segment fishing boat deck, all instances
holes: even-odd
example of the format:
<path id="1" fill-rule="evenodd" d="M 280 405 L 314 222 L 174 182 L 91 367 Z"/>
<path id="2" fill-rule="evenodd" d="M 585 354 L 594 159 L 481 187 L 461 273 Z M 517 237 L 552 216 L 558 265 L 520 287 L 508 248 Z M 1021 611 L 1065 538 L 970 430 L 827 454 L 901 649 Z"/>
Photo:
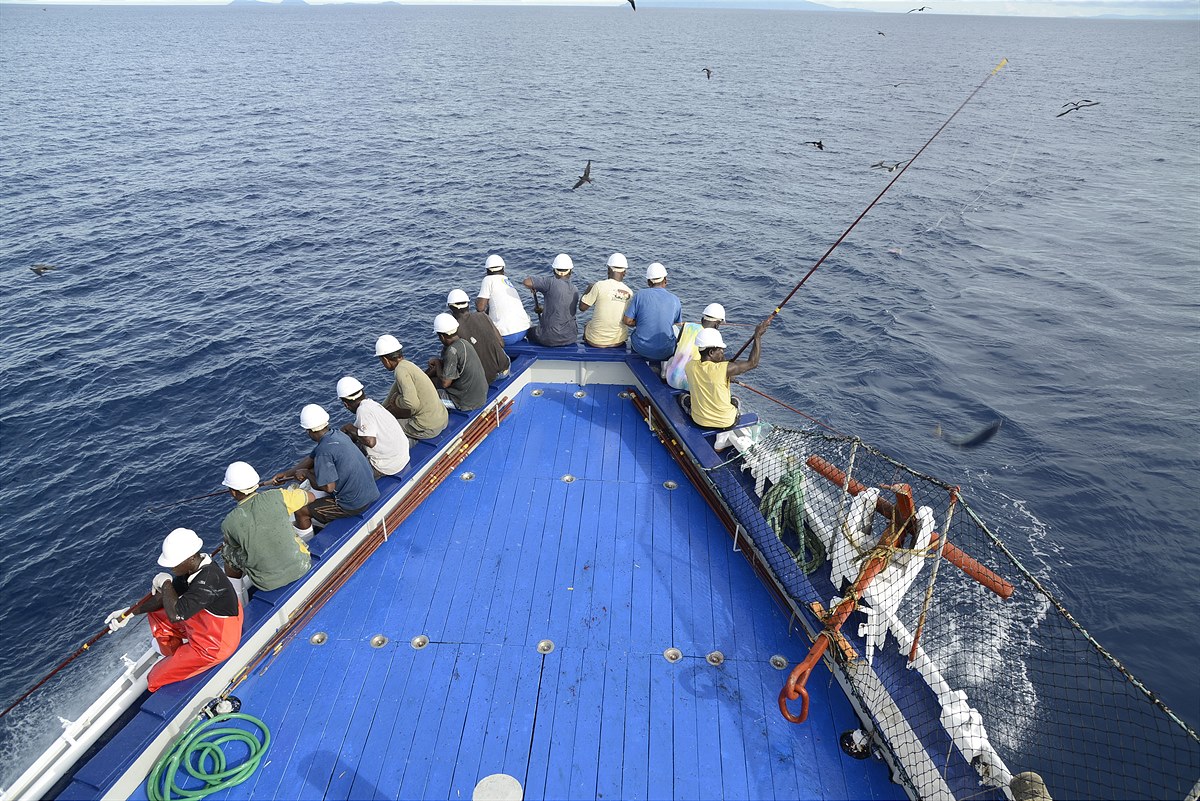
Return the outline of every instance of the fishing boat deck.
<path id="1" fill-rule="evenodd" d="M 513 413 L 392 535 L 274 660 L 236 689 L 245 711 L 263 718 L 273 736 L 263 767 L 247 782 L 213 798 L 468 798 L 481 778 L 500 772 L 520 780 L 527 798 L 904 798 L 881 762 L 853 760 L 839 749 L 838 734 L 858 725 L 846 699 L 822 665 L 811 681 L 812 715 L 803 727 L 784 722 L 775 701 L 786 674 L 770 666 L 770 656 L 781 653 L 792 663 L 807 650 L 807 638 L 789 634 L 788 622 L 705 503 L 617 386 L 590 385 L 578 399 L 576 385 L 529 384 L 515 398 Z M 684 654 L 675 664 L 663 657 L 671 646 Z M 705 660 L 713 650 L 725 655 L 719 666 Z M 430 640 L 422 650 L 409 644 L 419 634 Z M 543 639 L 554 643 L 550 654 L 536 648 Z M 309 641 L 318 631 L 329 638 L 318 646 Z M 389 639 L 379 648 L 371 644 L 377 634 Z"/>

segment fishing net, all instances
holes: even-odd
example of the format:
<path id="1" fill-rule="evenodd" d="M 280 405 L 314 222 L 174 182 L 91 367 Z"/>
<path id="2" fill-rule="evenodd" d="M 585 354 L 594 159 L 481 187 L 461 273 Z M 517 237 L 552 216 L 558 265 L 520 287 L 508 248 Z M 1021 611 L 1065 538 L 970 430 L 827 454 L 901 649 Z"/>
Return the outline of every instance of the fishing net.
<path id="1" fill-rule="evenodd" d="M 874 746 L 892 755 L 896 776 L 919 797 L 1002 798 L 1012 775 L 1030 771 L 1040 774 L 1052 798 L 1187 798 L 1200 781 L 1200 738 L 1100 646 L 969 508 L 955 488 L 913 470 L 854 439 L 796 430 L 764 428 L 735 458 L 707 471 L 737 526 L 740 546 L 765 567 L 794 610 L 814 632 L 822 630 L 841 599 L 858 600 L 827 650 L 844 668 L 841 681 L 874 722 L 867 732 Z M 904 485 L 911 489 L 912 507 L 906 505 Z M 859 576 L 878 571 L 869 582 Z"/>

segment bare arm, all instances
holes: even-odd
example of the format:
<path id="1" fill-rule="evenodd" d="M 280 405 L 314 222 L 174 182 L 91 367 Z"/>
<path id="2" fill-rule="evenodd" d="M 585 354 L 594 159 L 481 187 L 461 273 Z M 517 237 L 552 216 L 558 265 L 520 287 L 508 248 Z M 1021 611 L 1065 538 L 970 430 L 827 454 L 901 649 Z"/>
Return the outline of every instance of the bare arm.
<path id="1" fill-rule="evenodd" d="M 768 318 L 762 322 L 756 327 L 748 360 L 742 361 L 728 362 L 726 376 L 731 379 L 759 366 L 761 351 L 761 339 L 772 319 Z"/>
<path id="2" fill-rule="evenodd" d="M 476 299 L 475 305 L 476 311 L 483 313 L 487 312 L 489 304 L 489 300 L 481 297 Z"/>

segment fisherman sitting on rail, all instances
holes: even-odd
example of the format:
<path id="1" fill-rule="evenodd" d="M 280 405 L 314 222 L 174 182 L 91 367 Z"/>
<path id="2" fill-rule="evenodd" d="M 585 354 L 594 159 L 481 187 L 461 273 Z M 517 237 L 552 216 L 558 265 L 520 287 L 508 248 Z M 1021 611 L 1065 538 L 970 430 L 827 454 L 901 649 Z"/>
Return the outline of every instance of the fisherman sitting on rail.
<path id="1" fill-rule="evenodd" d="M 487 257 L 485 264 L 486 273 L 476 300 L 476 310 L 487 314 L 499 331 L 505 345 L 512 345 L 526 338 L 527 331 L 531 326 L 531 321 L 523 306 L 519 293 L 513 283 L 505 274 L 505 262 L 498 254 L 492 254 Z"/>
<path id="2" fill-rule="evenodd" d="M 304 537 L 312 538 L 313 530 L 306 506 L 312 499 L 306 491 L 294 487 L 260 491 L 260 476 L 249 463 L 237 461 L 228 466 L 222 481 L 238 505 L 226 515 L 221 524 L 224 543 L 221 553 L 225 566 L 225 573 L 234 583 L 243 604 L 247 603 L 249 584 L 263 591 L 272 590 L 295 581 L 307 573 L 311 566 L 311 559 Z M 297 518 L 297 526 L 293 527 L 291 520 L 293 513 Z"/>
<path id="3" fill-rule="evenodd" d="M 630 333 L 621 321 L 634 294 L 624 282 L 627 266 L 627 259 L 622 253 L 612 253 L 607 262 L 607 279 L 594 283 L 588 287 L 578 304 L 580 313 L 594 307 L 592 318 L 586 325 L 584 331 L 584 343 L 593 347 L 608 348 L 624 346 Z"/>
<path id="4" fill-rule="evenodd" d="M 344 425 L 341 430 L 365 452 L 376 478 L 399 474 L 409 464 L 409 440 L 398 420 L 378 402 L 366 396 L 364 386 L 353 376 L 345 376 L 338 381 L 336 391 L 344 407 L 356 415 L 355 421 Z"/>
<path id="5" fill-rule="evenodd" d="M 735 424 L 738 414 L 736 399 L 731 397 L 729 380 L 758 366 L 761 348 L 761 339 L 771 321 L 769 317 L 755 328 L 751 353 L 746 361 L 726 361 L 724 352 L 725 344 L 719 331 L 714 328 L 703 329 L 697 336 L 695 344 L 700 354 L 700 360 L 688 362 L 685 369 L 691 389 L 690 394 L 682 396 L 681 403 L 696 424 L 702 427 L 716 429 L 727 429 Z"/>
<path id="6" fill-rule="evenodd" d="M 668 281 L 666 267 L 657 261 L 648 266 L 646 274 L 647 288 L 639 291 L 632 300 L 623 318 L 623 324 L 634 329 L 630 338 L 630 344 L 635 352 L 654 362 L 666 361 L 673 354 L 677 337 L 673 326 L 682 325 L 682 307 L 678 297 L 666 289 Z"/>
<path id="7" fill-rule="evenodd" d="M 106 619 L 109 629 L 114 632 L 128 623 L 134 615 L 147 614 L 150 628 L 159 650 L 166 658 L 155 664 L 148 674 L 148 689 L 153 692 L 166 685 L 189 678 L 230 657 L 238 647 L 242 632 L 243 612 L 234 587 L 208 554 L 202 553 L 203 542 L 194 531 L 178 527 L 165 537 L 158 563 L 172 571 L 157 574 L 152 583 L 152 597 L 137 605 L 110 613 Z"/>
<path id="8" fill-rule="evenodd" d="M 663 367 L 663 377 L 667 384 L 676 389 L 688 390 L 689 386 L 685 369 L 689 362 L 699 360 L 699 352 L 695 345 L 696 336 L 704 329 L 717 329 L 725 320 L 725 310 L 720 303 L 711 303 L 703 310 L 701 323 L 685 323 L 681 329 L 674 353 Z"/>
<path id="9" fill-rule="evenodd" d="M 511 363 L 504 349 L 504 341 L 495 325 L 489 316 L 480 312 L 469 312 L 469 298 L 462 289 L 454 289 L 447 295 L 447 305 L 449 312 L 459 323 L 459 335 L 473 346 L 483 367 L 486 381 L 489 385 L 499 376 L 507 376 Z"/>
<path id="10" fill-rule="evenodd" d="M 554 259 L 552 265 L 554 277 L 547 276 L 527 277 L 523 280 L 523 285 L 535 293 L 535 305 L 537 292 L 543 292 L 544 306 L 538 309 L 540 317 L 538 325 L 528 332 L 528 339 L 536 344 L 552 347 L 574 345 L 578 339 L 578 325 L 576 315 L 580 296 L 571 279 L 573 263 L 569 255 L 560 252 Z"/>
<path id="11" fill-rule="evenodd" d="M 378 337 L 375 353 L 385 368 L 393 373 L 394 382 L 383 405 L 394 416 L 401 421 L 401 426 L 409 438 L 417 440 L 431 439 L 441 434 L 448 424 L 448 413 L 429 377 L 417 366 L 405 358 L 401 344 L 392 334 Z"/>
<path id="12" fill-rule="evenodd" d="M 427 374 L 436 386 L 440 387 L 457 409 L 467 411 L 478 409 L 486 403 L 488 385 L 481 362 L 473 346 L 459 335 L 459 324 L 451 314 L 441 313 L 434 318 L 434 330 L 443 347 L 441 358 L 429 359 Z"/>
<path id="13" fill-rule="evenodd" d="M 301 481 L 307 480 L 313 488 L 323 494 L 305 507 L 315 524 L 325 525 L 336 519 L 357 515 L 373 503 L 380 495 L 369 461 L 343 431 L 329 429 L 329 414 L 318 404 L 308 404 L 301 410 L 300 423 L 312 440 L 317 443 L 313 451 L 290 470 L 275 475 L 276 482 L 294 479 Z"/>

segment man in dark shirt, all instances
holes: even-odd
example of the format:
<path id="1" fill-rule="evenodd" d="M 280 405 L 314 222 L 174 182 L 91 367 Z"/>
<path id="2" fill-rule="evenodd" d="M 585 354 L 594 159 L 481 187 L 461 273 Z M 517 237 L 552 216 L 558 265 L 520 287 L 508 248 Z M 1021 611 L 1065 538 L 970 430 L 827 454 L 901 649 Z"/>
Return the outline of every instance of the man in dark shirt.
<path id="1" fill-rule="evenodd" d="M 523 286 L 533 291 L 543 293 L 544 302 L 538 325 L 529 330 L 528 338 L 537 344 L 548 346 L 561 346 L 577 344 L 578 336 L 578 325 L 576 317 L 579 301 L 579 294 L 571 280 L 573 262 L 567 254 L 557 254 L 552 265 L 554 277 L 547 276 L 527 277 L 523 280 Z"/>
<path id="2" fill-rule="evenodd" d="M 443 346 L 442 357 L 429 360 L 427 373 L 434 384 L 444 390 L 457 409 L 467 411 L 478 409 L 486 403 L 488 385 L 480 359 L 472 345 L 460 337 L 458 321 L 449 313 L 441 313 L 436 316 L 434 323 L 435 332 Z"/>
<path id="3" fill-rule="evenodd" d="M 105 619 L 111 631 L 124 627 L 134 615 L 147 614 L 151 631 L 159 650 L 166 658 L 154 665 L 148 676 L 148 689 L 153 692 L 165 685 L 189 678 L 223 661 L 233 654 L 240 642 L 243 617 L 237 594 L 229 579 L 208 554 L 202 553 L 203 543 L 193 530 L 177 528 L 165 538 L 158 563 L 172 571 L 159 573 L 152 582 L 152 598 L 130 608 L 114 611 Z"/>
<path id="4" fill-rule="evenodd" d="M 491 384 L 498 375 L 506 374 L 510 366 L 510 359 L 504 350 L 503 341 L 498 329 L 486 313 L 468 311 L 470 299 L 462 289 L 454 289 L 448 294 L 447 303 L 450 313 L 459 324 L 459 337 L 469 342 L 474 348 L 482 365 L 487 383 Z"/>
<path id="5" fill-rule="evenodd" d="M 370 463 L 364 454 L 344 432 L 329 427 L 329 415 L 319 404 L 307 404 L 301 411 L 300 422 L 310 438 L 317 444 L 311 453 L 290 470 L 279 473 L 274 477 L 276 483 L 294 479 L 300 481 L 308 480 L 313 489 L 326 494 L 312 501 L 305 507 L 313 523 L 323 526 L 335 519 L 357 515 L 373 503 L 380 495 Z"/>

